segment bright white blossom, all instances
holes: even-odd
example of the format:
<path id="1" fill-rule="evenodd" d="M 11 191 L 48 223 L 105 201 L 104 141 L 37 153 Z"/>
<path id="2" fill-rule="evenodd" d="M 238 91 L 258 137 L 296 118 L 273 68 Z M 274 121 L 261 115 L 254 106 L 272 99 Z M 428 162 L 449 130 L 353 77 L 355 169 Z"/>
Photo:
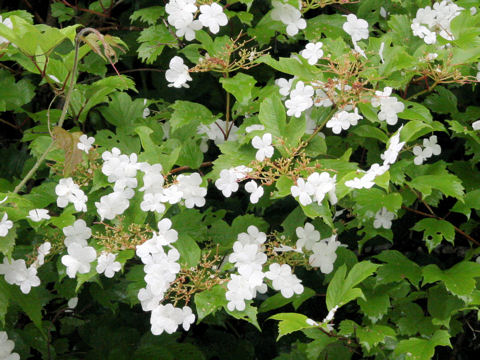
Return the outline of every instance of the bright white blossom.
<path id="1" fill-rule="evenodd" d="M 257 161 L 262 161 L 266 158 L 270 158 L 273 156 L 274 150 L 273 146 L 271 145 L 272 143 L 272 135 L 269 133 L 265 133 L 262 137 L 256 136 L 252 139 L 252 146 L 258 150 L 256 153 L 256 157 Z"/>
<path id="2" fill-rule="evenodd" d="M 333 205 L 338 201 L 335 193 L 336 187 L 336 174 L 332 178 L 329 173 L 325 172 L 319 173 L 314 171 L 307 179 L 307 183 L 312 186 L 313 190 L 313 200 L 317 201 L 318 204 L 321 205 L 321 203 L 328 193 L 330 201 Z"/>
<path id="3" fill-rule="evenodd" d="M 218 189 L 222 191 L 222 194 L 226 197 L 230 197 L 232 193 L 236 192 L 239 189 L 238 178 L 232 167 L 231 169 L 225 169 L 221 170 L 220 174 L 220 178 L 215 181 L 215 185 Z"/>
<path id="4" fill-rule="evenodd" d="M 200 5 L 200 11 L 199 20 L 203 26 L 208 27 L 210 31 L 214 34 L 219 33 L 219 27 L 227 25 L 228 21 L 227 16 L 224 14 L 223 9 L 218 3 L 213 3 L 210 5 Z"/>
<path id="5" fill-rule="evenodd" d="M 306 59 L 307 59 L 309 64 L 311 65 L 315 65 L 318 61 L 321 57 L 322 58 L 324 53 L 322 49 L 323 44 L 322 42 L 312 43 L 311 42 L 306 45 L 304 50 L 302 50 L 300 54 Z"/>
<path id="6" fill-rule="evenodd" d="M 306 206 L 312 203 L 312 198 L 310 197 L 314 194 L 315 190 L 312 184 L 305 182 L 305 180 L 301 178 L 299 178 L 296 185 L 291 186 L 291 193 L 294 198 L 298 197 L 298 201 L 304 206 Z"/>
<path id="7" fill-rule="evenodd" d="M 293 36 L 297 34 L 299 30 L 302 30 L 306 28 L 306 21 L 302 18 L 299 10 L 289 4 L 278 1 L 272 1 L 273 9 L 271 15 L 272 19 L 275 20 L 280 21 L 287 26 L 286 31 L 289 36 Z"/>
<path id="8" fill-rule="evenodd" d="M 8 234 L 9 230 L 13 227 L 13 222 L 10 220 L 8 220 L 8 216 L 6 212 L 3 216 L 1 221 L 0 222 L 0 237 L 4 237 Z"/>
<path id="9" fill-rule="evenodd" d="M 36 262 L 37 262 L 39 266 L 43 265 L 44 263 L 45 256 L 46 256 L 50 253 L 51 247 L 51 243 L 47 241 L 38 247 L 37 252 L 38 250 L 38 254 Z"/>
<path id="10" fill-rule="evenodd" d="M 480 120 L 478 120 L 474 122 L 473 121 L 472 126 L 473 130 L 480 130 Z"/>
<path id="11" fill-rule="evenodd" d="M 298 81 L 296 85 L 295 89 L 290 92 L 290 98 L 284 103 L 287 108 L 287 115 L 290 116 L 300 117 L 303 112 L 313 106 L 313 101 L 314 91 L 313 87 L 309 85 L 305 85 L 302 81 Z"/>
<path id="12" fill-rule="evenodd" d="M 280 89 L 279 88 L 279 93 L 284 97 L 285 97 L 289 96 L 293 83 L 295 79 L 296 78 L 292 78 L 288 80 L 284 78 L 280 78 L 275 80 L 275 85 L 277 85 Z"/>
<path id="13" fill-rule="evenodd" d="M 358 19 L 355 14 L 350 14 L 346 16 L 347 20 L 343 25 L 343 30 L 348 33 L 351 37 L 354 43 L 359 41 L 363 39 L 368 39 L 369 35 L 368 28 L 368 22 L 363 19 Z"/>
<path id="14" fill-rule="evenodd" d="M 92 236 L 92 231 L 88 226 L 87 228 L 86 222 L 82 219 L 77 219 L 72 226 L 68 226 L 63 228 L 63 232 L 66 237 L 64 241 L 65 246 L 69 246 L 75 243 L 82 246 L 88 246 L 87 240 Z"/>
<path id="15" fill-rule="evenodd" d="M 398 101 L 396 97 L 391 97 L 392 89 L 391 87 L 385 87 L 383 92 L 379 91 L 375 92 L 376 97 L 373 97 L 371 101 L 372 106 L 376 107 L 380 106 L 380 110 L 378 114 L 378 119 L 382 121 L 386 121 L 390 125 L 395 125 L 398 121 L 398 116 L 397 114 L 403 111 L 405 107 L 403 103 Z"/>
<path id="16" fill-rule="evenodd" d="M 182 88 L 180 87 L 190 88 L 186 81 L 191 81 L 192 79 L 189 74 L 188 70 L 188 66 L 185 65 L 183 59 L 178 56 L 174 56 L 169 63 L 169 68 L 165 74 L 166 80 L 169 82 L 168 87 Z"/>
<path id="17" fill-rule="evenodd" d="M 296 232 L 298 239 L 296 243 L 296 248 L 299 250 L 303 248 L 307 250 L 311 250 L 315 243 L 320 240 L 320 234 L 314 227 L 311 223 L 305 223 L 304 227 L 297 227 Z"/>
<path id="18" fill-rule="evenodd" d="M 330 273 L 333 269 L 333 265 L 337 257 L 336 252 L 337 248 L 341 245 L 340 242 L 336 241 L 336 236 L 334 235 L 329 238 L 321 241 L 314 244 L 312 248 L 313 254 L 309 258 L 309 264 L 313 267 L 319 267 L 321 272 L 325 274 Z"/>
<path id="19" fill-rule="evenodd" d="M 373 225 L 375 229 L 381 228 L 390 229 L 392 225 L 392 220 L 394 219 L 395 215 L 394 213 L 390 212 L 384 207 L 382 207 L 382 209 L 378 211 L 375 215 L 375 219 Z"/>
<path id="20" fill-rule="evenodd" d="M 201 207 L 205 205 L 205 197 L 207 193 L 207 188 L 201 187 L 202 179 L 199 173 L 193 173 L 188 175 L 182 174 L 177 177 L 177 184 L 178 190 L 182 193 L 182 197 L 185 202 L 186 208 Z"/>
<path id="21" fill-rule="evenodd" d="M 98 274 L 100 274 L 104 273 L 107 278 L 112 278 L 116 272 L 120 271 L 121 267 L 121 264 L 117 261 L 115 261 L 116 257 L 116 254 L 109 253 L 105 252 L 101 252 L 103 253 L 98 257 L 98 263 L 96 267 L 96 270 Z"/>
<path id="22" fill-rule="evenodd" d="M 9 339 L 8 338 L 8 334 L 4 331 L 0 331 L 0 359 L 3 360 L 20 360 L 20 357 L 18 353 L 12 352 L 15 346 L 15 342 Z M 0 17 L 0 22 L 1 20 L 1 15 Z"/>
<path id="23" fill-rule="evenodd" d="M 272 280 L 272 285 L 273 289 L 281 291 L 282 296 L 286 298 L 290 298 L 295 294 L 299 294 L 303 293 L 304 289 L 303 285 L 301 284 L 301 280 L 296 277 L 292 272 L 291 267 L 287 264 L 282 264 L 274 263 L 269 265 L 269 271 L 265 272 L 265 277 Z"/>
<path id="24" fill-rule="evenodd" d="M 39 222 L 43 220 L 48 220 L 51 218 L 49 214 L 48 215 L 48 210 L 44 209 L 33 209 L 29 211 L 29 215 L 26 217 L 29 218 L 35 222 Z"/>
<path id="25" fill-rule="evenodd" d="M 66 267 L 66 271 L 67 275 L 71 278 L 75 278 L 76 273 L 83 274 L 90 272 L 90 263 L 96 259 L 96 252 L 94 248 L 89 246 L 82 246 L 78 243 L 74 243 L 67 247 L 68 255 L 62 256 L 61 261 Z"/>
<path id="26" fill-rule="evenodd" d="M 250 201 L 252 204 L 256 204 L 263 195 L 264 194 L 264 190 L 262 186 L 258 186 L 256 182 L 253 179 L 245 184 L 245 190 L 250 193 Z"/>
<path id="27" fill-rule="evenodd" d="M 88 136 L 84 134 L 80 136 L 79 141 L 77 144 L 77 148 L 82 151 L 83 151 L 88 154 L 90 149 L 92 148 L 92 144 L 95 142 L 95 138 L 93 137 L 86 137 Z"/>
<path id="28" fill-rule="evenodd" d="M 27 294 L 29 293 L 32 287 L 40 286 L 40 280 L 37 275 L 37 270 L 35 266 L 27 267 L 24 259 L 16 260 L 12 259 L 12 262 L 9 261 L 6 256 L 3 259 L 3 264 L 0 264 L 0 274 L 4 276 L 6 282 L 10 284 L 19 286 L 22 293 Z"/>
<path id="29" fill-rule="evenodd" d="M 55 192 L 57 196 L 57 206 L 62 208 L 66 207 L 69 203 L 73 203 L 76 211 L 81 211 L 86 212 L 87 210 L 86 203 L 89 199 L 87 197 L 77 184 L 74 183 L 72 178 L 63 178 L 65 179 L 60 179 L 59 184 L 55 187 Z"/>
<path id="30" fill-rule="evenodd" d="M 327 122 L 326 127 L 332 129 L 333 134 L 340 134 L 342 130 L 347 130 L 350 126 L 354 126 L 358 124 L 358 120 L 363 119 L 362 115 L 358 114 L 358 110 L 359 109 L 355 108 L 354 112 L 350 113 L 344 110 L 338 112 Z"/>
<path id="31" fill-rule="evenodd" d="M 393 137 L 390 138 L 390 143 L 387 149 L 381 156 L 382 160 L 384 160 L 384 165 L 389 165 L 394 164 L 396 160 L 400 151 L 403 147 L 405 144 L 405 142 L 400 142 L 400 135 L 403 124 Z"/>

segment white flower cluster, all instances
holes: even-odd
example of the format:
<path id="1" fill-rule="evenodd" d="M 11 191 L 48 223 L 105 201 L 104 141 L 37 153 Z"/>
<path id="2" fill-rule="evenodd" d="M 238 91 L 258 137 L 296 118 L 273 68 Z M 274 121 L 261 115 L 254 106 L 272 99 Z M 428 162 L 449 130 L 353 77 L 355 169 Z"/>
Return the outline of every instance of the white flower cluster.
<path id="1" fill-rule="evenodd" d="M 16 353 L 12 353 L 13 350 L 15 346 L 15 344 L 12 340 L 8 339 L 8 334 L 4 331 L 0 331 L 0 359 L 3 360 L 20 360 L 20 356 Z"/>
<path id="2" fill-rule="evenodd" d="M 347 187 L 355 189 L 370 188 L 374 186 L 374 181 L 376 177 L 381 175 L 388 171 L 391 164 L 395 163 L 399 153 L 405 144 L 405 142 L 400 142 L 400 133 L 403 126 L 399 128 L 396 134 L 391 137 L 389 146 L 386 150 L 381 156 L 381 159 L 384 160 L 382 166 L 376 163 L 371 166 L 369 170 L 363 173 L 365 174 L 361 178 L 355 177 L 354 179 L 346 181 L 345 184 Z"/>
<path id="3" fill-rule="evenodd" d="M 238 191 L 239 187 L 238 182 L 244 180 L 252 169 L 245 166 L 238 166 L 233 168 L 227 169 L 223 169 L 220 173 L 220 177 L 215 181 L 215 185 L 222 193 L 226 197 L 230 197 L 232 193 Z M 264 193 L 263 187 L 257 185 L 255 181 L 252 180 L 245 184 L 245 190 L 250 193 L 250 202 L 254 204 L 257 203 Z"/>
<path id="4" fill-rule="evenodd" d="M 96 270 L 98 274 L 104 274 L 108 278 L 113 278 L 116 272 L 120 271 L 121 265 L 116 259 L 117 254 L 110 253 L 103 251 L 99 257 L 98 256 Z"/>
<path id="5" fill-rule="evenodd" d="M 43 220 L 48 220 L 52 217 L 48 214 L 48 210 L 44 209 L 33 209 L 29 211 L 29 215 L 26 217 L 28 218 L 32 221 L 35 222 L 39 222 Z"/>
<path id="6" fill-rule="evenodd" d="M 313 267 L 319 267 L 322 273 L 327 274 L 333 270 L 333 265 L 337 258 L 336 251 L 341 244 L 340 242 L 336 241 L 336 234 L 326 239 L 320 240 L 320 234 L 311 223 L 306 223 L 303 228 L 298 226 L 296 229 L 296 233 L 298 237 L 296 244 L 297 251 L 301 251 L 304 249 L 312 252 L 309 258 L 309 264 Z"/>
<path id="7" fill-rule="evenodd" d="M 178 238 L 178 231 L 171 229 L 172 223 L 169 219 L 162 219 L 158 224 L 159 233 L 154 233 L 152 238 L 137 247 L 136 253 L 141 259 L 144 265 L 146 288 L 140 289 L 138 296 L 144 311 L 151 311 L 151 330 L 154 335 L 159 335 L 165 332 L 170 334 L 176 331 L 179 325 L 183 325 L 184 330 L 189 330 L 191 324 L 195 321 L 195 317 L 191 309 L 187 306 L 180 308 L 176 308 L 171 304 L 161 304 L 165 294 L 176 277 L 180 270 L 180 266 L 178 262 L 180 255 L 177 249 L 172 245 Z M 164 247 L 168 248 L 167 252 Z"/>
<path id="8" fill-rule="evenodd" d="M 346 130 L 350 128 L 350 126 L 354 126 L 358 124 L 358 120 L 364 119 L 362 115 L 358 114 L 358 108 L 355 108 L 353 114 L 352 112 L 348 112 L 344 110 L 338 112 L 326 123 L 326 127 L 332 129 L 333 134 L 340 134 L 342 130 Z"/>
<path id="9" fill-rule="evenodd" d="M 82 151 L 83 151 L 87 154 L 88 154 L 90 149 L 91 149 L 94 142 L 95 142 L 95 138 L 93 137 L 88 137 L 87 135 L 83 134 L 79 137 L 79 141 L 77 144 L 77 148 Z"/>
<path id="10" fill-rule="evenodd" d="M 55 188 L 55 192 L 57 196 L 57 207 L 65 208 L 69 203 L 73 203 L 76 211 L 81 211 L 86 212 L 87 210 L 86 203 L 88 199 L 84 192 L 80 188 L 77 184 L 74 183 L 72 178 L 67 178 L 63 179 L 60 179 L 59 184 Z"/>
<path id="11" fill-rule="evenodd" d="M 272 1 L 273 9 L 271 15 L 272 19 L 277 21 L 281 21 L 285 25 L 287 25 L 286 31 L 289 36 L 293 36 L 297 34 L 301 30 L 306 29 L 306 21 L 302 18 L 299 10 L 291 5 L 283 2 L 277 1 Z"/>
<path id="12" fill-rule="evenodd" d="M 237 239 L 233 246 L 233 253 L 229 256 L 229 261 L 235 264 L 239 274 L 232 274 L 230 280 L 227 285 L 226 299 L 228 300 L 227 308 L 231 311 L 235 310 L 244 311 L 246 306 L 245 300 L 251 300 L 256 297 L 257 292 L 264 293 L 267 291 L 267 287 L 263 282 L 265 275 L 262 271 L 263 264 L 267 261 L 267 257 L 263 252 L 263 244 L 266 240 L 266 234 L 259 231 L 257 227 L 252 225 L 247 228 L 247 233 L 242 233 L 238 234 Z"/>
<path id="13" fill-rule="evenodd" d="M 195 0 L 171 0 L 165 5 L 165 10 L 169 16 L 167 19 L 168 23 L 176 28 L 176 34 L 179 38 L 184 36 L 187 41 L 192 41 L 195 37 L 195 31 L 199 30 L 203 27 L 208 27 L 211 32 L 215 34 L 219 32 L 220 26 L 225 26 L 228 22 L 228 18 L 224 13 L 222 7 L 217 3 L 208 4 L 202 5 L 198 8 L 195 3 Z M 200 9 L 200 14 L 196 20 L 195 16 L 198 12 Z"/>
<path id="14" fill-rule="evenodd" d="M 284 103 L 287 108 L 287 115 L 290 116 L 300 117 L 303 112 L 313 106 L 314 102 L 313 100 L 314 92 L 313 87 L 309 85 L 305 85 L 302 81 L 297 81 L 295 89 L 290 92 L 290 98 Z"/>
<path id="15" fill-rule="evenodd" d="M 104 162 L 102 168 L 102 172 L 108 177 L 108 181 L 114 183 L 114 192 L 101 197 L 99 202 L 94 203 L 102 220 L 105 219 L 111 220 L 117 216 L 123 214 L 130 204 L 129 201 L 134 195 L 134 188 L 138 186 L 136 176 L 139 165 L 137 162 L 137 155 L 134 153 L 129 156 L 121 153 L 119 149 L 115 147 L 110 151 L 106 151 L 101 155 Z"/>
<path id="16" fill-rule="evenodd" d="M 460 14 L 463 9 L 451 1 L 449 0 L 443 0 L 443 1 L 435 3 L 432 8 L 429 6 L 417 10 L 416 16 L 413 20 L 411 27 L 414 35 L 423 39 L 426 44 L 435 44 L 437 41 L 437 35 L 438 35 L 447 40 L 454 40 L 452 33 L 450 29 L 450 24 L 453 19 Z"/>
<path id="17" fill-rule="evenodd" d="M 297 179 L 297 184 L 292 186 L 291 187 L 291 193 L 293 197 L 298 198 L 298 200 L 304 207 L 315 201 L 320 205 L 324 198 L 328 194 L 330 202 L 334 204 L 338 201 L 335 193 L 336 187 L 336 175 L 332 176 L 326 172 L 319 173 L 315 172 L 308 176 L 306 181 L 302 178 Z"/>
<path id="18" fill-rule="evenodd" d="M 27 294 L 29 293 L 32 287 L 40 286 L 40 280 L 37 275 L 37 268 L 32 265 L 27 267 L 24 259 L 16 260 L 12 259 L 11 263 L 6 256 L 3 259 L 3 264 L 0 264 L 0 274 L 4 275 L 5 281 L 9 284 L 15 285 L 19 286 L 22 293 Z"/>
<path id="19" fill-rule="evenodd" d="M 373 107 L 379 107 L 380 105 L 380 110 L 378 114 L 378 119 L 382 121 L 386 121 L 387 125 L 395 125 L 398 121 L 398 113 L 403 112 L 405 107 L 403 103 L 398 101 L 396 97 L 391 97 L 392 89 L 391 87 L 385 87 L 383 92 L 377 90 L 375 93 L 376 96 L 371 99 L 371 103 Z"/>
<path id="20" fill-rule="evenodd" d="M 79 219 L 74 222 L 74 224 L 63 228 L 63 232 L 65 236 L 64 243 L 67 248 L 67 255 L 62 256 L 61 261 L 66 267 L 66 273 L 71 278 L 75 278 L 77 273 L 82 274 L 88 273 L 91 268 L 91 263 L 96 260 L 97 256 L 96 250 L 93 247 L 89 246 L 87 240 L 91 237 L 92 233 L 91 229 L 87 227 L 86 223 L 83 219 Z"/>
<path id="21" fill-rule="evenodd" d="M 421 165 L 424 161 L 433 156 L 440 155 L 441 151 L 441 147 L 437 142 L 437 135 L 433 135 L 428 139 L 423 139 L 423 144 L 424 148 L 422 150 L 422 147 L 417 145 L 413 147 L 413 153 L 415 156 L 414 161 L 415 165 Z"/>

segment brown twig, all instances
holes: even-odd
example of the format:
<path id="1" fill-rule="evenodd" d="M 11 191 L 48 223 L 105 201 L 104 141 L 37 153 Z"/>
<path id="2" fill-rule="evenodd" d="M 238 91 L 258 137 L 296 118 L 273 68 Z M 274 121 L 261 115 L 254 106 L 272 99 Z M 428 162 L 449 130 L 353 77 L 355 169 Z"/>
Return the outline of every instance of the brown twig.
<path id="1" fill-rule="evenodd" d="M 169 175 L 174 174 L 185 170 L 189 170 L 192 168 L 188 166 L 182 166 L 171 170 L 169 173 Z M 200 165 L 199 168 L 203 167 L 207 167 L 212 165 L 214 163 L 210 161 L 209 162 L 205 162 Z"/>
<path id="2" fill-rule="evenodd" d="M 433 218 L 439 220 L 445 220 L 444 218 L 431 214 L 427 213 L 414 209 L 408 207 L 402 204 L 402 208 L 406 210 L 426 217 Z M 480 246 L 480 242 L 476 240 L 468 234 L 467 234 L 459 228 L 452 224 L 456 232 L 463 236 L 473 243 L 479 246 Z"/>

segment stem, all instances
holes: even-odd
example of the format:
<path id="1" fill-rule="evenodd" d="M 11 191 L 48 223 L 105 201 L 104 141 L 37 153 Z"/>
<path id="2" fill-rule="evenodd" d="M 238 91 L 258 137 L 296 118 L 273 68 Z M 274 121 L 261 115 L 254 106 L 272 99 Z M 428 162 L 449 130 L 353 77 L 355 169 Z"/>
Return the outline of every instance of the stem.
<path id="1" fill-rule="evenodd" d="M 440 82 L 436 81 L 430 87 L 423 90 L 407 98 L 406 101 L 409 101 L 418 97 L 419 96 L 423 95 L 423 94 L 431 92 L 439 83 Z"/>
<path id="2" fill-rule="evenodd" d="M 337 110 L 335 107 L 334 107 L 328 115 L 323 123 L 318 126 L 312 134 L 305 142 L 307 144 L 324 128 L 326 124 L 333 116 Z"/>
<path id="3" fill-rule="evenodd" d="M 70 84 L 67 92 L 65 98 L 65 100 L 60 118 L 57 126 L 61 128 L 65 120 L 68 108 L 76 81 L 76 74 L 78 63 L 78 57 L 79 49 L 81 38 L 85 33 L 90 32 L 97 32 L 97 30 L 92 28 L 84 28 L 76 35 L 75 42 L 75 53 L 72 71 L 70 80 Z M 44 153 L 40 157 L 37 161 L 32 168 L 22 180 L 14 189 L 13 194 L 17 194 L 23 187 L 33 176 L 37 170 L 43 162 L 48 154 L 53 148 L 55 143 L 54 138 Z"/>
<path id="4" fill-rule="evenodd" d="M 229 135 L 230 131 L 229 123 L 230 119 L 230 94 L 227 90 L 226 95 L 226 122 L 225 126 L 226 126 L 225 130 L 225 134 L 224 139 L 227 140 L 228 140 Z M 226 78 L 228 78 L 228 72 L 223 76 Z"/>

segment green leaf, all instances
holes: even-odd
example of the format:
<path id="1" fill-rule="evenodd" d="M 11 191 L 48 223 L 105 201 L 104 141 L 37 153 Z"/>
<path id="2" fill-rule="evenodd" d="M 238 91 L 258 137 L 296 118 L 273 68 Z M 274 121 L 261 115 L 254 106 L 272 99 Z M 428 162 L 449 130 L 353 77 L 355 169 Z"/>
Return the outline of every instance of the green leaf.
<path id="1" fill-rule="evenodd" d="M 459 297 L 470 296 L 475 288 L 476 282 L 476 278 L 480 277 L 480 264 L 472 262 L 463 261 L 446 270 L 439 269 L 437 265 L 432 264 L 427 266 L 422 269 L 423 279 L 423 284 L 427 284 L 434 283 L 438 281 L 442 281 L 449 292 Z"/>
<path id="2" fill-rule="evenodd" d="M 16 226 L 14 225 L 10 230 L 9 228 L 7 235 L 2 237 L 0 237 L 0 253 L 1 253 L 7 256 L 11 256 L 13 249 L 15 245 L 15 241 L 17 236 L 16 230 Z M 3 213 L 2 216 L 3 218 Z"/>
<path id="3" fill-rule="evenodd" d="M 165 10 L 164 7 L 160 6 L 152 6 L 150 7 L 149 7 L 134 11 L 132 15 L 130 17 L 130 21 L 133 22 L 137 20 L 139 20 L 150 25 L 155 25 L 158 19 L 159 19 L 165 14 Z"/>
<path id="4" fill-rule="evenodd" d="M 283 138 L 286 134 L 286 116 L 284 106 L 278 94 L 273 93 L 268 97 L 264 99 L 260 105 L 259 120 L 265 127 L 265 132 L 268 132 L 272 134 L 274 138 L 276 137 Z"/>
<path id="5" fill-rule="evenodd" d="M 277 342 L 283 336 L 299 330 L 315 327 L 315 325 L 310 325 L 307 323 L 308 317 L 304 315 L 296 313 L 282 313 L 271 316 L 269 319 L 278 320 L 280 321 L 278 325 L 279 333 L 277 338 Z"/>
<path id="6" fill-rule="evenodd" d="M 340 14 L 333 14 L 329 15 L 323 14 L 307 20 L 307 28 L 303 31 L 307 40 L 312 41 L 319 41 L 323 35 L 328 38 L 335 39 L 340 37 L 348 40 L 349 36 L 343 29 L 343 25 L 345 22 L 345 17 Z"/>
<path id="7" fill-rule="evenodd" d="M 301 63 L 297 59 L 291 58 L 282 58 L 282 57 L 277 60 L 273 59 L 270 55 L 265 55 L 256 60 L 259 63 L 264 63 L 277 70 L 284 73 L 296 76 L 301 80 L 308 80 L 316 77 L 316 68 L 300 59 Z"/>
<path id="8" fill-rule="evenodd" d="M 352 129 L 352 132 L 357 135 L 363 137 L 373 138 L 374 139 L 379 140 L 385 143 L 388 143 L 388 138 L 386 134 L 381 130 L 373 126 L 369 125 L 360 125 L 362 126 L 357 126 Z"/>
<path id="9" fill-rule="evenodd" d="M 377 271 L 377 279 L 380 284 L 385 284 L 402 281 L 406 278 L 417 288 L 422 276 L 422 272 L 420 267 L 417 264 L 410 260 L 397 250 L 387 250 L 374 257 L 386 264 L 380 266 Z"/>
<path id="10" fill-rule="evenodd" d="M 174 111 L 169 121 L 171 128 L 172 132 L 184 126 L 192 124 L 196 127 L 201 124 L 210 124 L 216 120 L 209 109 L 202 105 L 197 103 L 186 101 L 182 101 L 178 100 L 171 106 L 174 110 Z"/>
<path id="11" fill-rule="evenodd" d="M 208 290 L 203 291 L 195 294 L 194 299 L 196 308 L 196 312 L 198 317 L 198 323 L 207 316 L 213 313 L 226 306 L 228 302 L 225 296 L 226 290 L 222 285 L 216 285 Z"/>
<path id="12" fill-rule="evenodd" d="M 383 325 L 370 325 L 365 327 L 358 327 L 356 330 L 356 334 L 360 344 L 368 351 L 380 343 L 385 343 L 386 336 L 395 339 L 396 332 L 390 327 Z"/>
<path id="13" fill-rule="evenodd" d="M 132 126 L 136 123 L 137 120 L 142 119 L 143 111 L 145 107 L 142 100 L 138 99 L 132 101 L 131 97 L 127 93 L 121 92 L 117 92 L 112 95 L 108 104 L 108 106 L 101 107 L 98 109 L 109 123 L 118 127 L 124 128 L 128 130 L 132 130 Z"/>
<path id="14" fill-rule="evenodd" d="M 412 229 L 416 231 L 424 231 L 423 239 L 426 243 L 427 247 L 430 252 L 441 243 L 442 240 L 444 239 L 454 245 L 455 232 L 455 228 L 450 222 L 443 220 L 439 220 L 431 218 L 427 218 L 419 221 L 415 225 Z"/>
<path id="15" fill-rule="evenodd" d="M 20 107 L 30 102 L 35 94 L 34 92 L 35 88 L 25 77 L 17 82 L 16 83 L 15 77 L 5 70 L 1 69 L 0 72 L 0 111 L 16 111 L 18 107 Z"/>
<path id="16" fill-rule="evenodd" d="M 413 179 L 409 184 L 412 187 L 420 191 L 425 197 L 431 194 L 433 189 L 439 190 L 444 194 L 458 199 L 458 200 L 463 202 L 464 188 L 460 180 L 457 176 L 450 174 L 446 174 L 441 176 L 433 175 L 429 175 L 419 176 Z"/>
<path id="17" fill-rule="evenodd" d="M 457 312 L 464 308 L 465 303 L 457 297 L 452 295 L 446 291 L 444 287 L 439 285 L 428 289 L 428 300 L 427 307 L 428 311 L 434 319 L 432 320 L 434 324 L 442 325 L 448 328 L 450 327 L 450 320 L 452 316 Z"/>
<path id="18" fill-rule="evenodd" d="M 144 62 L 148 64 L 152 64 L 161 54 L 166 44 L 174 45 L 177 43 L 175 38 L 170 32 L 168 28 L 163 24 L 151 26 L 141 31 L 140 35 L 137 40 L 141 44 L 137 50 L 139 58 Z"/>
<path id="19" fill-rule="evenodd" d="M 244 105 L 246 105 L 252 97 L 252 89 L 254 88 L 256 81 L 252 76 L 241 73 L 237 73 L 234 77 L 228 78 L 220 78 L 220 82 L 225 90 L 230 93 L 234 95 L 238 102 Z"/>
<path id="20" fill-rule="evenodd" d="M 236 310 L 232 311 L 228 310 L 228 308 L 224 307 L 227 313 L 237 319 L 244 320 L 250 323 L 256 327 L 260 332 L 262 330 L 261 329 L 258 323 L 257 318 L 257 308 L 251 305 L 251 301 L 246 303 L 246 306 L 245 310 L 241 311 Z"/>
<path id="21" fill-rule="evenodd" d="M 388 311 L 390 307 L 390 299 L 389 295 L 384 292 L 386 290 L 382 287 L 379 287 L 371 291 L 364 289 L 364 295 L 366 299 L 359 298 L 357 301 L 358 304 L 363 313 L 374 323 L 380 320 Z"/>
<path id="22" fill-rule="evenodd" d="M 353 300 L 359 297 L 364 298 L 363 292 L 358 288 L 354 287 L 360 283 L 375 272 L 379 265 L 366 261 L 362 261 L 362 262 L 355 264 L 346 277 L 347 268 L 344 264 L 336 271 L 327 289 L 326 300 L 327 308 L 329 311 L 336 306 L 340 307 Z"/>
<path id="23" fill-rule="evenodd" d="M 411 338 L 407 340 L 403 340 L 398 343 L 394 351 L 396 355 L 404 354 L 408 354 L 406 358 L 413 360 L 430 360 L 434 355 L 435 351 L 435 347 L 440 346 L 451 346 L 450 341 L 450 335 L 448 331 L 444 330 L 437 330 L 434 334 L 430 339 L 416 338 Z"/>
<path id="24" fill-rule="evenodd" d="M 424 103 L 433 111 L 440 114 L 453 114 L 457 112 L 457 99 L 455 95 L 449 90 L 441 86 L 437 86 L 434 93 L 430 95 L 425 99 Z"/>
<path id="25" fill-rule="evenodd" d="M 200 262 L 201 252 L 199 247 L 193 238 L 186 234 L 181 232 L 179 235 L 178 240 L 172 245 L 178 250 L 180 254 L 180 258 L 179 263 L 188 267 L 194 267 Z"/>

